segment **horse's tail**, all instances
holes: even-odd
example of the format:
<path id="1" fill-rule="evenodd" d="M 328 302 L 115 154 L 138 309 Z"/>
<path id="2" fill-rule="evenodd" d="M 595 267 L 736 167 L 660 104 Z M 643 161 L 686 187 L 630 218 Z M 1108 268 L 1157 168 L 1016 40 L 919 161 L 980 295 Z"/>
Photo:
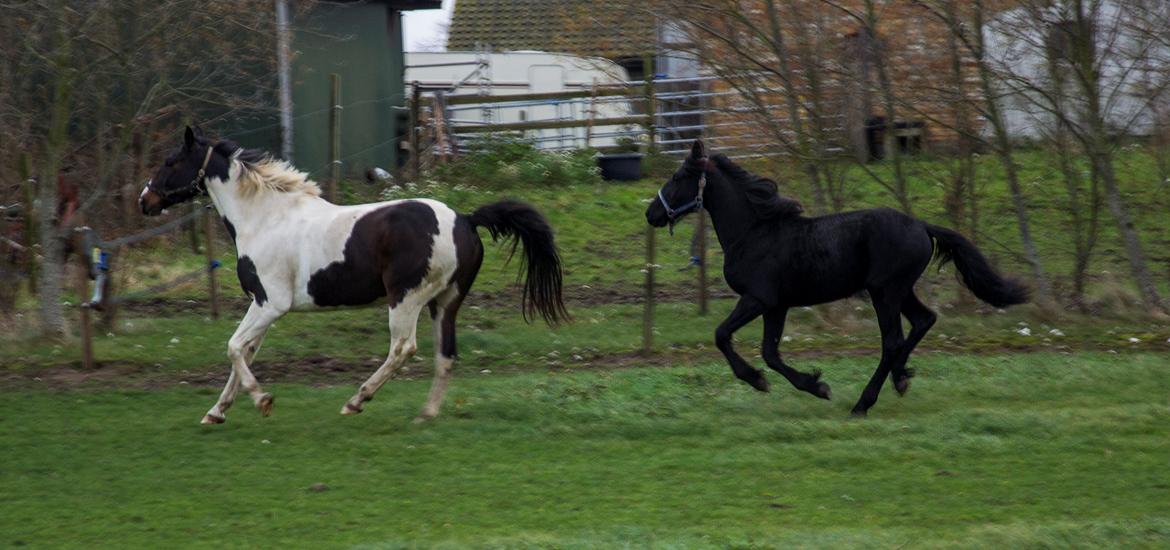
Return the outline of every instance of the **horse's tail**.
<path id="1" fill-rule="evenodd" d="M 935 245 L 935 256 L 938 260 L 940 267 L 951 260 L 959 272 L 961 281 L 979 299 L 998 308 L 1024 303 L 1028 300 L 1028 289 L 1018 281 L 998 274 L 974 244 L 960 234 L 950 229 L 927 224 L 927 231 Z"/>
<path id="2" fill-rule="evenodd" d="M 522 245 L 524 254 L 518 278 L 523 278 L 522 310 L 526 321 L 530 321 L 538 313 L 550 326 L 570 318 L 562 300 L 562 270 L 560 257 L 555 244 L 552 230 L 543 216 L 530 205 L 515 200 L 505 200 L 478 208 L 469 218 L 472 226 L 487 228 L 494 240 L 513 241 L 507 259 L 512 259 L 518 245 Z"/>

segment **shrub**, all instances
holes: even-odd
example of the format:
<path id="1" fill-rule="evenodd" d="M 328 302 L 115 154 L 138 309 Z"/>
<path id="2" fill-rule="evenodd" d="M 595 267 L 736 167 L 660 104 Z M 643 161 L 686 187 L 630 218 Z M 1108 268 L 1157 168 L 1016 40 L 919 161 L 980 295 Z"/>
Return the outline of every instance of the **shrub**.
<path id="1" fill-rule="evenodd" d="M 433 175 L 435 179 L 451 184 L 493 188 L 501 188 L 519 186 L 553 186 L 597 183 L 601 181 L 592 150 L 564 152 L 543 151 L 538 149 L 532 141 L 513 137 L 483 137 L 469 144 L 469 151 L 450 164 L 437 166 Z"/>

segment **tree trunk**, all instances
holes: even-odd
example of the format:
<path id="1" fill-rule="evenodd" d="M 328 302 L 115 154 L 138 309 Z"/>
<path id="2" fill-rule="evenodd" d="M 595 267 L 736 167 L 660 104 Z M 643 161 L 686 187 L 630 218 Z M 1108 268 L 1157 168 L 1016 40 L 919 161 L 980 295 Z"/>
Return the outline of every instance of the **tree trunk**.
<path id="1" fill-rule="evenodd" d="M 1100 77 L 1095 48 L 1092 18 L 1086 15 L 1082 0 L 1075 0 L 1076 35 L 1074 64 L 1084 101 L 1089 130 L 1083 141 L 1095 172 L 1099 177 L 1104 190 L 1106 203 L 1117 224 L 1131 269 L 1132 275 L 1147 308 L 1165 313 L 1170 313 L 1160 297 L 1148 267 L 1138 233 L 1118 186 L 1112 161 L 1112 152 L 1101 102 Z"/>
<path id="2" fill-rule="evenodd" d="M 1098 171 L 1094 168 L 1090 179 L 1089 218 L 1086 222 L 1082 194 L 1083 183 L 1074 164 L 1074 153 L 1071 148 L 1070 137 L 1070 114 L 1067 109 L 1065 82 L 1067 76 L 1062 69 L 1059 58 L 1050 54 L 1047 61 L 1049 85 L 1048 94 L 1051 98 L 1053 113 L 1052 139 L 1057 155 L 1059 169 L 1065 186 L 1070 227 L 1074 251 L 1074 262 L 1071 274 L 1073 281 L 1072 303 L 1078 310 L 1085 311 L 1084 294 L 1088 268 L 1096 239 L 1099 206 L 1098 187 Z"/>
<path id="3" fill-rule="evenodd" d="M 61 40 L 55 61 L 55 79 L 51 117 L 47 135 L 42 152 L 44 157 L 39 186 L 37 216 L 40 221 L 40 239 L 43 257 L 38 282 L 39 292 L 40 333 L 45 337 L 55 339 L 63 338 L 67 333 L 61 295 L 63 276 L 64 228 L 59 227 L 56 212 L 59 196 L 57 183 L 61 161 L 68 143 L 68 129 L 74 82 L 74 72 L 69 68 L 70 52 L 69 39 L 62 28 Z"/>
<path id="4" fill-rule="evenodd" d="M 817 163 L 819 157 L 812 149 L 803 121 L 799 101 L 801 95 L 797 89 L 789 63 L 787 50 L 780 25 L 780 19 L 774 0 L 767 0 L 766 5 L 773 53 L 777 58 L 778 73 L 786 87 L 785 95 L 789 121 L 795 133 L 797 154 L 808 178 L 813 193 L 814 207 L 819 214 L 827 211 L 827 202 Z M 804 69 L 811 71 L 810 66 Z"/>
<path id="5" fill-rule="evenodd" d="M 974 0 L 973 5 L 975 51 L 973 53 L 979 74 L 980 84 L 988 122 L 992 125 L 994 136 L 994 146 L 997 157 L 1003 167 L 1011 197 L 1026 261 L 1030 265 L 1036 284 L 1035 295 L 1036 301 L 1046 306 L 1053 303 L 1051 285 L 1039 259 L 1038 253 L 1031 234 L 1029 214 L 1019 181 L 1017 167 L 1014 162 L 1014 150 L 998 102 L 992 82 L 991 68 L 987 66 L 984 54 L 982 0 Z"/>

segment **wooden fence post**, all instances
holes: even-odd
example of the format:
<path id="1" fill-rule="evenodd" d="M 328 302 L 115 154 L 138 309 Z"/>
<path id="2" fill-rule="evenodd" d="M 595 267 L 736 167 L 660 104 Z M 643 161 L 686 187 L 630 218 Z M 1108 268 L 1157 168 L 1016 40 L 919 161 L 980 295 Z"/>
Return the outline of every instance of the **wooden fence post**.
<path id="1" fill-rule="evenodd" d="M 215 240 L 215 214 L 209 209 L 207 209 L 204 216 L 205 236 L 206 244 L 205 248 L 206 258 L 206 266 L 208 273 L 209 296 L 211 304 L 211 314 L 213 319 L 218 319 L 220 310 L 219 306 L 214 246 Z"/>
<path id="2" fill-rule="evenodd" d="M 331 86 L 330 107 L 330 147 L 329 151 L 330 163 L 330 177 L 327 193 L 329 202 L 337 203 L 337 196 L 340 177 L 341 162 L 340 158 L 341 94 L 341 84 L 339 75 L 331 72 L 330 77 Z"/>
<path id="3" fill-rule="evenodd" d="M 591 94 L 587 116 L 585 132 L 585 149 L 591 148 L 592 135 L 593 131 L 594 120 L 596 116 L 597 92 L 597 79 L 595 76 L 592 80 Z"/>
<path id="4" fill-rule="evenodd" d="M 648 136 L 646 150 L 647 154 L 653 154 L 656 150 L 656 133 L 655 129 L 656 123 L 656 113 L 654 81 L 654 63 L 652 55 L 648 54 L 644 57 L 645 84 L 644 87 L 644 93 L 646 104 L 646 118 L 644 124 L 645 133 Z"/>
<path id="5" fill-rule="evenodd" d="M 706 209 L 698 211 L 696 232 L 698 264 L 698 298 L 700 315 L 706 315 L 709 310 L 709 283 L 707 272 L 708 255 L 707 250 L 708 245 L 707 232 L 707 222 Z M 704 114 L 700 114 L 700 123 L 704 128 L 700 131 L 705 143 L 710 146 L 714 137 L 713 125 L 706 124 L 707 112 L 710 108 L 710 97 L 705 95 L 700 98 L 700 109 Z M 707 92 L 708 83 L 700 83 L 700 92 Z"/>
<path id="6" fill-rule="evenodd" d="M 88 287 L 90 268 L 85 255 L 92 253 L 88 250 L 84 250 L 77 256 L 81 259 L 78 274 L 78 283 L 77 287 L 80 323 L 80 334 L 82 349 L 82 365 L 84 369 L 91 371 L 94 367 L 94 361 L 92 343 L 92 324 L 88 302 L 89 289 Z"/>
<path id="7" fill-rule="evenodd" d="M 199 240 L 199 229 L 198 225 L 193 223 L 187 228 L 192 254 L 198 254 L 200 249 Z M 191 203 L 189 213 L 194 214 L 201 206 L 197 203 Z"/>
<path id="8" fill-rule="evenodd" d="M 708 312 L 708 291 L 707 268 L 707 248 L 706 225 L 706 211 L 702 209 L 697 212 L 697 224 L 695 236 L 697 242 L 698 274 L 698 293 L 699 315 L 706 315 Z"/>
<path id="9" fill-rule="evenodd" d="M 436 139 L 436 146 L 438 149 L 438 159 L 445 164 L 448 162 L 448 153 L 447 149 L 448 145 L 446 122 L 446 112 L 444 99 L 444 95 L 440 92 L 435 92 L 433 96 L 433 115 L 434 131 Z"/>
<path id="10" fill-rule="evenodd" d="M 420 111 L 421 89 L 418 81 L 411 82 L 411 95 L 409 117 L 410 174 L 410 181 L 414 182 L 418 181 L 421 169 L 420 132 Z"/>
<path id="11" fill-rule="evenodd" d="M 652 352 L 655 298 L 655 268 L 656 257 L 655 228 L 647 224 L 646 233 L 645 293 L 644 298 L 642 353 L 647 356 Z"/>

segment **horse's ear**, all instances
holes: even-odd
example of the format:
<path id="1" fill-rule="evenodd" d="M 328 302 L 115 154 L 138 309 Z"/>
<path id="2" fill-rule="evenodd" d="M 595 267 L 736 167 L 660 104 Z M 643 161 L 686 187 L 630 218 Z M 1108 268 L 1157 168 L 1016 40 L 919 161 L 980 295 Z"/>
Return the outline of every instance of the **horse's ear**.
<path id="1" fill-rule="evenodd" d="M 696 160 L 704 158 L 706 155 L 705 147 L 700 139 L 696 139 L 693 144 L 691 153 L 691 157 Z"/>
<path id="2" fill-rule="evenodd" d="M 188 125 L 185 130 L 184 137 L 184 144 L 185 148 L 189 150 L 193 148 L 196 138 L 196 134 L 194 130 Z"/>

